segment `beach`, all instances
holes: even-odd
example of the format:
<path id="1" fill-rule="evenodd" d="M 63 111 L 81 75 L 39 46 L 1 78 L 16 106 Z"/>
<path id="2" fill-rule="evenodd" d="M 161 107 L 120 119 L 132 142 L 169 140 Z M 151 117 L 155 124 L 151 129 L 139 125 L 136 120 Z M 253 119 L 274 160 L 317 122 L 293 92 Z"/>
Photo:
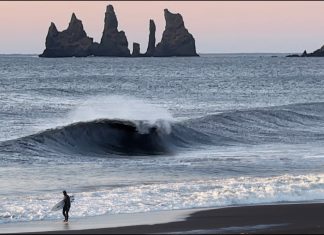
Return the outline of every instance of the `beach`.
<path id="1" fill-rule="evenodd" d="M 323 214 L 324 208 L 324 203 L 300 203 L 296 204 L 261 205 L 251 206 L 231 207 L 215 209 L 197 210 L 191 210 L 160 212 L 154 214 L 150 213 L 134 214 L 124 215 L 124 226 L 119 226 L 121 221 L 115 218 L 110 221 L 111 217 L 107 216 L 100 219 L 97 218 L 97 222 L 100 220 L 103 227 L 102 220 L 106 219 L 107 225 L 106 227 L 87 229 L 79 229 L 72 224 L 82 224 L 77 220 L 70 222 L 68 226 L 65 225 L 65 229 L 59 229 L 58 223 L 54 221 L 52 223 L 58 225 L 57 230 L 52 226 L 53 231 L 42 231 L 38 233 L 53 234 L 144 234 L 162 233 L 175 234 L 179 233 L 200 234 L 209 234 L 213 233 L 222 234 L 243 233 L 247 234 L 251 233 L 266 234 L 322 234 L 324 230 Z M 166 216 L 170 217 L 163 220 L 170 219 L 174 221 L 163 223 L 161 219 Z M 94 218 L 92 226 L 97 226 Z M 186 217 L 186 213 L 189 213 Z"/>

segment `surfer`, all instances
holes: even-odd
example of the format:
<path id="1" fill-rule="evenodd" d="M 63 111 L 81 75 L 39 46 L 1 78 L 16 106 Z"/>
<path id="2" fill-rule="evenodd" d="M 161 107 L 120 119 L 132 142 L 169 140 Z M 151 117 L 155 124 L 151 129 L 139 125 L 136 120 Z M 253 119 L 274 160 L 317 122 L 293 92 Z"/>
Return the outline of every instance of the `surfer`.
<path id="1" fill-rule="evenodd" d="M 71 203 L 70 201 L 70 197 L 64 189 L 63 193 L 64 197 L 64 201 L 63 214 L 65 218 L 64 222 L 68 222 L 68 216 L 69 218 L 68 214 L 70 207 Z"/>

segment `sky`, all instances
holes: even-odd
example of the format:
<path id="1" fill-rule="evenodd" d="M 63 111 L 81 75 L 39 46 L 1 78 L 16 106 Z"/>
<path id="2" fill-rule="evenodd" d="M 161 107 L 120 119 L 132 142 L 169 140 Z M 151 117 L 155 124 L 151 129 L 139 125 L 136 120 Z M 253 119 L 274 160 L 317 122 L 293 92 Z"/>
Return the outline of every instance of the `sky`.
<path id="1" fill-rule="evenodd" d="M 254 53 L 273 52 L 280 53 L 301 52 L 305 49 L 310 52 L 320 48 L 324 43 L 324 2 L 291 2 L 277 1 L 273 2 L 265 1 L 241 1 L 236 2 L 216 1 L 104 1 L 20 1 L 0 1 L 0 54 L 20 53 L 25 54 L 33 53 L 40 54 L 45 48 L 45 39 L 51 21 L 55 23 L 59 31 L 66 29 L 70 20 L 73 11 L 82 22 L 89 37 L 93 37 L 95 42 L 100 42 L 103 29 L 105 9 L 108 4 L 113 4 L 119 24 L 119 30 L 125 31 L 131 52 L 133 41 L 141 44 L 141 52 L 145 52 L 147 48 L 149 29 L 149 20 L 154 19 L 157 28 L 156 41 L 160 41 L 165 25 L 163 9 L 167 8 L 174 13 L 179 13 L 183 16 L 186 27 L 196 40 L 196 48 L 198 53 Z"/>

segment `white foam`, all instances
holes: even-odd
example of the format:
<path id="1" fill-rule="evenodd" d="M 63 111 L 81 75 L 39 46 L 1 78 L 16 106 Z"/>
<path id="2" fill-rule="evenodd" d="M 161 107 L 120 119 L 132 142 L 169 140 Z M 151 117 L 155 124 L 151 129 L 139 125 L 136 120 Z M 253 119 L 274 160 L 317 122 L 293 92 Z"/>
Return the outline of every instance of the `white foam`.
<path id="1" fill-rule="evenodd" d="M 162 134 L 170 134 L 171 132 L 171 125 L 169 121 L 163 120 L 158 120 L 154 121 L 139 121 L 141 122 L 135 121 L 137 128 L 138 132 L 142 134 L 146 134 L 149 133 L 149 132 L 152 127 L 156 127 L 158 132 L 159 132 Z"/>
<path id="2" fill-rule="evenodd" d="M 153 184 L 145 184 L 105 189 L 97 191 L 77 192 L 73 193 L 76 199 L 72 205 L 70 213 L 72 217 L 77 218 L 107 214 L 133 213 L 142 212 L 214 207 L 267 203 L 288 202 L 320 200 L 324 198 L 324 174 L 309 174 L 307 175 L 285 175 L 274 177 L 264 177 L 260 178 L 252 177 L 245 177 L 216 179 L 212 180 Z M 53 194 L 46 193 L 41 195 L 25 197 L 21 196 L 13 196 L 8 200 L 0 196 L 0 223 L 19 221 L 31 221 L 38 220 L 59 219 L 62 217 L 61 212 L 51 212 L 50 209 L 59 199 Z"/>
<path id="3" fill-rule="evenodd" d="M 318 158 L 319 159 L 324 158 L 324 155 L 308 155 L 310 156 L 305 156 L 302 158 L 307 159 L 313 159 L 314 157 L 314 159 Z"/>
<path id="4" fill-rule="evenodd" d="M 73 122 L 86 121 L 105 118 L 112 119 L 137 120 L 144 120 L 156 122 L 154 121 L 159 120 L 173 120 L 172 116 L 169 111 L 163 108 L 142 99 L 134 98 L 136 97 L 124 96 L 112 95 L 110 96 L 98 96 L 92 97 L 87 100 L 79 105 L 73 110 L 70 113 L 68 119 Z"/>
<path id="5" fill-rule="evenodd" d="M 152 103 L 152 101 L 136 98 L 136 97 L 116 95 L 112 95 L 108 96 L 92 96 L 76 105 L 64 118 L 54 119 L 47 123 L 36 127 L 37 131 L 43 131 L 43 130 L 67 125 L 78 122 L 85 122 L 100 119 L 117 119 L 135 121 L 144 121 L 140 129 L 144 134 L 147 129 L 144 124 L 153 125 L 157 126 L 159 130 L 165 131 L 166 133 L 170 133 L 171 129 L 170 122 L 174 121 L 172 114 L 165 108 L 157 104 Z"/>

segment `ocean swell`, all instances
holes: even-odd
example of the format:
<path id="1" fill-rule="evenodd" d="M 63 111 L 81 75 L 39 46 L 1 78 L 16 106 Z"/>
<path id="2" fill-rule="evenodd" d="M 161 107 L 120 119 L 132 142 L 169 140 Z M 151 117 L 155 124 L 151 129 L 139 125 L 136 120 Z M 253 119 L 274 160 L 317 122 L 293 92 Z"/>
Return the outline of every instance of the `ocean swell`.
<path id="1" fill-rule="evenodd" d="M 324 103 L 314 103 L 310 104 L 301 104 L 224 112 L 178 122 L 172 122 L 163 120 L 151 121 L 137 120 L 101 119 L 75 123 L 61 127 L 50 129 L 25 137 L 0 143 L 0 151 L 11 151 L 13 146 L 18 149 L 37 151 L 51 151 L 85 153 L 123 155 L 156 155 L 171 154 L 184 149 L 197 147 L 203 145 L 222 146 L 244 144 L 256 144 L 281 143 L 294 144 L 324 140 Z"/>

